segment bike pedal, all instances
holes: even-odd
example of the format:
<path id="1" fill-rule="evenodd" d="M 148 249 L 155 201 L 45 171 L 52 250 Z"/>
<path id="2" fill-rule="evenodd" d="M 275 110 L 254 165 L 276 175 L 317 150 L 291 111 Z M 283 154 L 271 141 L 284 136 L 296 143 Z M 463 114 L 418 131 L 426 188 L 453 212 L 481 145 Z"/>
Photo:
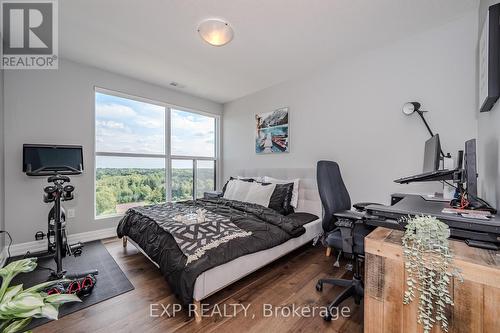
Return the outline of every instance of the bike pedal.
<path id="1" fill-rule="evenodd" d="M 45 233 L 41 232 L 43 231 L 39 231 L 35 233 L 35 240 L 43 240 L 45 237 Z"/>

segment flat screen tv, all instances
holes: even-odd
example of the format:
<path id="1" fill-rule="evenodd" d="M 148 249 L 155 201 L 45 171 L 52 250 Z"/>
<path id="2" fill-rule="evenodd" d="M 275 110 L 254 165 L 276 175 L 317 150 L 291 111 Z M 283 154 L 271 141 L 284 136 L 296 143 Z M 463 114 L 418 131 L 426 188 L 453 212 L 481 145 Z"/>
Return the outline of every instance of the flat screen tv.
<path id="1" fill-rule="evenodd" d="M 35 144 L 23 144 L 23 172 L 30 176 L 46 176 L 59 174 L 60 175 L 72 175 L 81 174 L 83 171 L 83 150 L 82 146 L 74 145 L 57 145 Z"/>

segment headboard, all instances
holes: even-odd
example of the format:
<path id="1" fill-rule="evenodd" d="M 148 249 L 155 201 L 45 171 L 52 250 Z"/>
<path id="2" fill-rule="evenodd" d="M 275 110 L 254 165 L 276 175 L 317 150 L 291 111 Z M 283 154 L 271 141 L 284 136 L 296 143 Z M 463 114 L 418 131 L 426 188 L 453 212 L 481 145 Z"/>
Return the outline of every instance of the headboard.
<path id="1" fill-rule="evenodd" d="M 267 176 L 279 179 L 293 179 L 298 178 L 300 179 L 299 186 L 299 194 L 297 212 L 308 212 L 316 215 L 321 218 L 322 216 L 322 206 L 319 195 L 316 177 L 316 168 L 290 168 L 284 169 L 272 168 L 262 169 L 243 169 L 238 171 L 237 174 L 230 176 L 241 176 L 248 177 L 257 176 L 262 177 Z"/>

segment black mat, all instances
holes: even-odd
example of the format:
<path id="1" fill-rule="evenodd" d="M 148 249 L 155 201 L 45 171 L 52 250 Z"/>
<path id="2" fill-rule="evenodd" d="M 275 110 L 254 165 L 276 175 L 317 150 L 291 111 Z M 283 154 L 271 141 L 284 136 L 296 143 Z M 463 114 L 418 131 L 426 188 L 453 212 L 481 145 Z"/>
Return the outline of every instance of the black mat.
<path id="1" fill-rule="evenodd" d="M 69 273 L 82 272 L 94 269 L 98 269 L 97 282 L 91 295 L 84 297 L 81 303 L 70 303 L 62 305 L 59 310 L 59 318 L 74 312 L 119 295 L 134 289 L 134 287 L 122 271 L 104 246 L 100 241 L 86 242 L 83 250 L 83 254 L 79 257 L 70 256 L 63 259 L 63 268 Z M 36 284 L 46 281 L 49 276 L 50 272 L 38 267 L 34 272 L 19 274 L 10 285 L 17 285 L 22 283 L 25 289 Z M 53 259 L 38 259 L 38 265 L 50 268 L 55 268 L 55 263 Z M 34 319 L 28 328 L 34 328 L 50 321 L 46 319 Z M 16 257 L 11 260 L 19 259 L 22 257 Z"/>

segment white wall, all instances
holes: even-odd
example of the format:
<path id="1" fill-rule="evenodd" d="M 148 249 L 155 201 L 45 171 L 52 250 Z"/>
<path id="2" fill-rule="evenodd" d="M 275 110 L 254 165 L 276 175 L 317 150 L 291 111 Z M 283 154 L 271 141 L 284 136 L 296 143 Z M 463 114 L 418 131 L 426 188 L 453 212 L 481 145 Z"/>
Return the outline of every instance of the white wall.
<path id="1" fill-rule="evenodd" d="M 423 109 L 432 111 L 426 116 L 434 130 L 440 134 L 444 151 L 455 155 L 459 149 L 463 149 L 465 140 L 476 136 L 476 119 L 475 76 L 477 29 L 477 13 L 474 11 L 452 22 L 435 29 L 411 36 L 404 40 L 338 62 L 313 74 L 289 81 L 226 104 L 224 108 L 223 141 L 223 166 L 224 178 L 234 175 L 239 169 L 253 167 L 259 168 L 314 167 L 319 159 L 335 160 L 340 164 L 344 179 L 354 201 L 369 201 L 388 202 L 390 193 L 398 191 L 432 191 L 436 189 L 436 185 L 398 185 L 392 182 L 396 178 L 421 172 L 424 142 L 429 136 L 417 114 L 409 118 L 401 113 L 401 107 L 405 102 L 415 100 L 423 103 Z M 290 107 L 290 154 L 256 155 L 254 151 L 254 115 L 286 106 Z"/>
<path id="2" fill-rule="evenodd" d="M 478 118 L 478 167 L 480 191 L 480 196 L 496 207 L 500 207 L 500 171 L 499 167 L 500 151 L 499 143 L 500 139 L 500 101 L 498 101 L 490 112 L 479 113 Z M 499 2 L 494 0 L 481 0 L 479 11 L 479 26 L 481 30 L 486 16 L 487 8 L 491 5 Z M 479 41 L 479 33 L 477 39 Z"/>
<path id="3" fill-rule="evenodd" d="M 105 88 L 155 100 L 213 113 L 220 114 L 223 108 L 220 104 L 135 80 L 93 68 L 62 60 L 58 70 L 44 70 L 6 71 L 5 76 L 5 171 L 6 175 L 5 186 L 7 195 L 5 199 L 6 227 L 13 237 L 16 244 L 34 240 L 34 233 L 38 230 L 46 230 L 49 205 L 42 202 L 42 193 L 47 181 L 43 178 L 31 178 L 22 173 L 22 143 L 82 144 L 84 148 L 84 161 L 85 171 L 82 176 L 72 176 L 72 182 L 76 187 L 75 200 L 66 203 L 65 207 L 73 207 L 76 211 L 76 217 L 68 222 L 69 233 L 78 233 L 112 227 L 116 226 L 118 219 L 94 220 L 93 202 L 94 198 L 94 137 L 94 86 Z"/>
<path id="4" fill-rule="evenodd" d="M 4 209 L 4 178 L 4 135 L 5 133 L 4 128 L 4 70 L 0 70 L 0 132 L 1 130 L 0 137 L 0 230 L 5 230 Z M 0 238 L 0 252 L 2 251 L 5 243 L 5 235 L 1 233 Z"/>

